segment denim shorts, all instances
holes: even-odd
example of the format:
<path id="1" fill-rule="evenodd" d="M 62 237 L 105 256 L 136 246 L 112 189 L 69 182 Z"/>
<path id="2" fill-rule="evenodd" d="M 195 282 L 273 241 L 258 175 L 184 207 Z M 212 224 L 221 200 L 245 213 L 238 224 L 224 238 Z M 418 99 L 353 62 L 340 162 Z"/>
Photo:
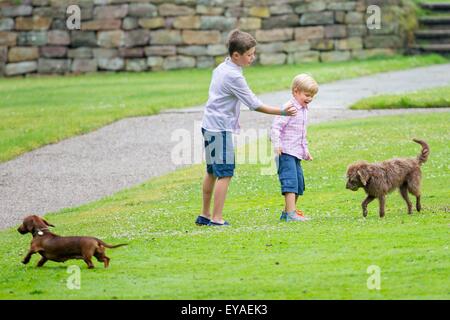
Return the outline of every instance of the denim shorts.
<path id="1" fill-rule="evenodd" d="M 281 186 L 281 192 L 284 196 L 285 193 L 294 193 L 298 195 L 303 195 L 305 188 L 305 184 L 303 172 L 301 164 L 301 160 L 293 156 L 288 154 L 283 153 L 279 156 L 277 156 L 275 160 L 277 164 L 278 173 L 279 179 Z"/>
<path id="2" fill-rule="evenodd" d="M 235 158 L 233 142 L 232 132 L 226 131 L 215 132 L 206 130 L 207 129 L 202 128 L 202 133 L 204 138 L 204 142 L 207 173 L 212 174 L 218 178 L 227 177 L 231 177 L 234 175 L 235 165 Z"/>

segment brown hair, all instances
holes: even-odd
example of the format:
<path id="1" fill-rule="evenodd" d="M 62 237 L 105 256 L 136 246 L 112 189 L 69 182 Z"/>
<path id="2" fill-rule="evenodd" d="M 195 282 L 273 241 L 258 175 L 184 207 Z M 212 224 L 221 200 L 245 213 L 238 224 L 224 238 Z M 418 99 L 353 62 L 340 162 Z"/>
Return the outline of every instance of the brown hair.
<path id="1" fill-rule="evenodd" d="M 239 30 L 239 29 L 235 29 L 230 32 L 228 36 L 227 45 L 228 50 L 230 57 L 234 52 L 238 52 L 239 54 L 243 54 L 250 49 L 256 46 L 257 43 L 253 36 L 248 33 Z"/>

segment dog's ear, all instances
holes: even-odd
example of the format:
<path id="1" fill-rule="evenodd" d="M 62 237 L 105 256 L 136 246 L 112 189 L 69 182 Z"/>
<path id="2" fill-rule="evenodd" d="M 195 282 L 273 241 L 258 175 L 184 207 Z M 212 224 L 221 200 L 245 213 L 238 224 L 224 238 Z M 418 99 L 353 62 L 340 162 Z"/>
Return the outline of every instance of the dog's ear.
<path id="1" fill-rule="evenodd" d="M 364 187 L 365 186 L 366 186 L 369 179 L 369 175 L 366 169 L 359 169 L 358 171 L 357 169 L 357 173 L 360 178 L 360 180 Z"/>
<path id="2" fill-rule="evenodd" d="M 44 219 L 42 219 L 44 223 L 48 226 L 55 227 L 54 225 L 49 223 Z"/>

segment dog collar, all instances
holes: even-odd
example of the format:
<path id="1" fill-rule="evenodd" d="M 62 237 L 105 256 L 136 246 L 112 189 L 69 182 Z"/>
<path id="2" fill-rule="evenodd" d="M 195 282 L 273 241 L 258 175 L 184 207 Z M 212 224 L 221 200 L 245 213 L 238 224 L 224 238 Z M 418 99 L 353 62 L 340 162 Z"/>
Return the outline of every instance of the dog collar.
<path id="1" fill-rule="evenodd" d="M 44 228 L 40 229 L 37 229 L 33 235 L 35 236 L 36 234 L 40 236 L 43 236 L 44 234 L 45 233 L 41 230 L 48 230 L 48 228 Z"/>

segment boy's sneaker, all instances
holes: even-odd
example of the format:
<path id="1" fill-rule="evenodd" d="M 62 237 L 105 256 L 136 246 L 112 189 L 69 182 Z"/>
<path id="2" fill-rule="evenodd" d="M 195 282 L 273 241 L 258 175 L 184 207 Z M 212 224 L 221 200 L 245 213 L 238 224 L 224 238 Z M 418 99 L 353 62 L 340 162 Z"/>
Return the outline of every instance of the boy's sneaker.
<path id="1" fill-rule="evenodd" d="M 207 218 L 200 215 L 199 215 L 196 220 L 195 222 L 198 226 L 207 225 L 209 224 L 211 220 Z"/>
<path id="2" fill-rule="evenodd" d="M 230 226 L 230 224 L 226 221 L 223 222 L 225 223 L 218 223 L 211 220 L 208 224 L 208 226 Z"/>
<path id="3" fill-rule="evenodd" d="M 297 209 L 296 212 L 296 214 L 304 218 L 306 222 L 307 221 L 312 219 L 310 218 L 305 216 L 303 211 L 299 209 Z"/>
<path id="4" fill-rule="evenodd" d="M 280 221 L 286 221 L 287 217 L 287 213 L 284 211 L 282 211 L 282 213 L 280 217 Z"/>
<path id="5" fill-rule="evenodd" d="M 287 222 L 296 221 L 307 221 L 308 219 L 302 215 L 297 214 L 297 211 L 292 211 L 294 212 L 288 212 L 287 215 L 286 220 Z"/>

